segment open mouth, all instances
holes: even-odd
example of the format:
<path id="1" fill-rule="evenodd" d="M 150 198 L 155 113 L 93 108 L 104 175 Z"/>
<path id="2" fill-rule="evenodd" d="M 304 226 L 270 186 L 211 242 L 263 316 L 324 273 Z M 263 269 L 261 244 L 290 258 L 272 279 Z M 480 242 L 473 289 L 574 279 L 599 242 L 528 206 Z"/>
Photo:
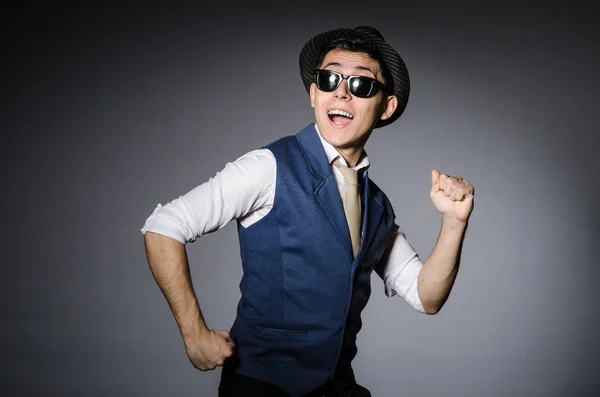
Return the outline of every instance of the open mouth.
<path id="1" fill-rule="evenodd" d="M 346 111 L 341 110 L 337 109 L 333 109 L 328 111 L 328 116 L 331 122 L 336 125 L 339 126 L 344 126 L 350 123 L 354 117 L 352 114 Z"/>

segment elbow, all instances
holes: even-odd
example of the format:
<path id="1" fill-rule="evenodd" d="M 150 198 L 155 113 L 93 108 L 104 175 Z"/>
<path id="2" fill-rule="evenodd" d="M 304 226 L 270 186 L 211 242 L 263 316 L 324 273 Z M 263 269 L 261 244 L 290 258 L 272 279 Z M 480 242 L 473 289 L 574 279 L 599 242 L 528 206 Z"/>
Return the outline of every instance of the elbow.
<path id="1" fill-rule="evenodd" d="M 417 289 L 417 293 L 424 311 L 428 315 L 434 315 L 440 312 L 440 311 L 446 302 L 448 298 L 448 294 L 443 292 L 439 290 L 439 288 L 434 289 L 425 287 L 420 279 Z"/>
<path id="2" fill-rule="evenodd" d="M 427 305 L 423 304 L 424 313 L 431 316 L 437 314 L 441 310 L 441 306 L 435 306 Z"/>
<path id="3" fill-rule="evenodd" d="M 144 245 L 147 252 L 160 245 L 163 241 L 164 240 L 164 236 L 148 231 L 146 231 L 143 236 Z"/>
<path id="4" fill-rule="evenodd" d="M 150 259 L 150 257 L 165 256 L 172 256 L 177 254 L 180 256 L 185 252 L 185 244 L 171 237 L 148 231 L 144 235 L 144 245 L 147 257 Z"/>
<path id="5" fill-rule="evenodd" d="M 180 237 L 175 235 L 171 236 L 163 233 L 157 232 L 146 231 L 143 235 L 144 243 L 147 247 L 150 246 L 156 247 L 161 246 L 161 247 L 168 246 L 184 246 L 186 243 L 182 242 Z"/>
<path id="6" fill-rule="evenodd" d="M 421 299 L 421 304 L 426 315 L 434 315 L 440 312 L 443 306 L 444 306 L 445 300 L 433 300 Z"/>

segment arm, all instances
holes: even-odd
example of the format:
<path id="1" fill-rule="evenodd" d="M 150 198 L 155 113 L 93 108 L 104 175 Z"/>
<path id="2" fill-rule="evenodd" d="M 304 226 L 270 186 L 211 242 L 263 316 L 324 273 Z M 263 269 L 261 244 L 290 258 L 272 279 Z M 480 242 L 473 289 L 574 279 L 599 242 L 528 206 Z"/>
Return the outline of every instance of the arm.
<path id="1" fill-rule="evenodd" d="M 442 223 L 441 230 L 434 248 L 428 259 L 425 262 L 418 278 L 417 288 L 420 299 L 427 314 L 436 314 L 441 308 L 446 301 L 448 297 L 458 272 L 458 268 L 459 260 L 466 224 L 456 224 L 449 220 L 443 218 Z"/>
<path id="2" fill-rule="evenodd" d="M 468 217 L 472 209 L 473 191 L 472 186 L 466 181 L 444 175 L 440 177 L 440 173 L 435 170 L 432 174 L 432 186 L 431 197 L 438 210 L 444 211 L 442 226 L 437 242 L 430 256 L 424 264 L 397 225 L 391 233 L 386 251 L 375 269 L 384 282 L 386 296 L 399 295 L 417 311 L 429 314 L 436 314 L 441 308 L 449 295 L 457 273 L 461 247 Z"/>
<path id="3" fill-rule="evenodd" d="M 437 314 L 446 301 L 449 295 L 457 274 L 463 240 L 467 225 L 467 222 L 473 207 L 473 187 L 469 182 L 459 177 L 454 177 L 440 174 L 437 170 L 432 170 L 432 187 L 430 195 L 435 206 L 442 215 L 442 223 L 441 230 L 434 248 L 419 274 L 417 287 L 419 297 L 427 314 Z"/>
<path id="4" fill-rule="evenodd" d="M 151 232 L 145 232 L 144 237 L 146 253 L 149 266 L 154 277 L 169 305 L 179 328 L 185 345 L 187 355 L 194 366 L 201 370 L 209 370 L 223 365 L 225 359 L 231 356 L 234 343 L 227 331 L 213 331 L 208 329 L 202 315 L 192 286 L 186 252 L 184 244 L 172 238 Z"/>
<path id="5" fill-rule="evenodd" d="M 243 225 L 248 226 L 268 213 L 272 207 L 274 189 L 276 166 L 272 153 L 266 150 L 251 152 L 232 163 L 228 163 L 224 169 L 206 182 L 164 206 L 159 205 L 147 220 L 142 230 L 148 262 L 151 271 L 170 307 L 181 333 L 188 356 L 196 368 L 203 370 L 212 369 L 223 364 L 224 360 L 232 354 L 231 349 L 234 345 L 227 331 L 213 331 L 208 328 L 203 317 L 192 286 L 185 245 L 203 235 L 218 230 L 234 219 L 238 219 Z"/>

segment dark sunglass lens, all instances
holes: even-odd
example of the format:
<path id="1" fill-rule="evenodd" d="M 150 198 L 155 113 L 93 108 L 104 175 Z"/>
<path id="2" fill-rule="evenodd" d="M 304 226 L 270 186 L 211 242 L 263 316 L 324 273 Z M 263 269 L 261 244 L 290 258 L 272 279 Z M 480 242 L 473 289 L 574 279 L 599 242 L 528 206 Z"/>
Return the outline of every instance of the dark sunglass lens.
<path id="1" fill-rule="evenodd" d="M 350 91 L 354 96 L 365 98 L 372 94 L 373 88 L 373 83 L 370 79 L 358 77 L 350 78 Z"/>
<path id="2" fill-rule="evenodd" d="M 317 79 L 316 84 L 319 89 L 326 92 L 330 92 L 335 90 L 339 84 L 340 76 L 337 75 L 328 71 L 319 71 L 317 74 Z"/>

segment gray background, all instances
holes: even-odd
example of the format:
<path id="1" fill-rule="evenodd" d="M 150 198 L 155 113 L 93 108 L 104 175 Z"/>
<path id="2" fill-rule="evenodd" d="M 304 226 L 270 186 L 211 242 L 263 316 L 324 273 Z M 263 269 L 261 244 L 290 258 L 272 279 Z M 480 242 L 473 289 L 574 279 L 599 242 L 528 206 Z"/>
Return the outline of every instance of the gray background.
<path id="1" fill-rule="evenodd" d="M 366 147 L 372 161 L 371 175 L 393 201 L 401 226 L 424 260 L 428 257 L 439 231 L 440 219 L 429 198 L 431 168 L 470 179 L 476 189 L 476 204 L 468 231 L 459 275 L 448 303 L 436 317 L 418 314 L 399 298 L 386 299 L 380 279 L 374 274 L 372 299 L 365 311 L 355 368 L 357 379 L 377 396 L 582 396 L 600 393 L 599 303 L 598 290 L 599 196 L 596 143 L 600 60 L 594 6 L 514 4 L 491 2 L 445 4 L 441 1 L 399 6 L 376 2 L 327 4 L 238 6 L 221 1 L 212 11 L 204 6 L 93 6 L 25 5 L 2 13 L 2 79 L 1 83 L 3 296 L 2 305 L 2 396 L 215 396 L 220 370 L 202 373 L 190 365 L 172 315 L 147 266 L 140 229 L 154 207 L 186 192 L 244 153 L 311 123 L 312 109 L 298 73 L 298 54 L 303 44 L 316 33 L 334 28 L 368 24 L 377 27 L 406 60 L 413 85 L 406 113 L 393 125 L 377 131 Z M 209 327 L 228 330 L 234 318 L 241 270 L 234 222 L 187 247 L 196 291 Z"/>

